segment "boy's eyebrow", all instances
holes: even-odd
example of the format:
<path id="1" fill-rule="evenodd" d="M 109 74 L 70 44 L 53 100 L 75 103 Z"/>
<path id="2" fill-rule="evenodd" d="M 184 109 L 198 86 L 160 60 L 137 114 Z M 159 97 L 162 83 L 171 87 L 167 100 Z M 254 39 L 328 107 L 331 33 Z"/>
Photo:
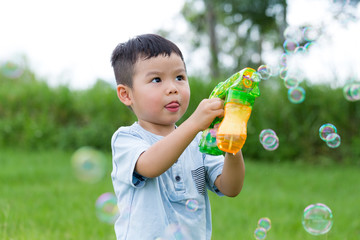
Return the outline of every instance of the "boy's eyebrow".
<path id="1" fill-rule="evenodd" d="M 156 71 L 151 71 L 147 73 L 146 76 L 158 75 L 162 72 Z"/>
<path id="2" fill-rule="evenodd" d="M 160 71 L 151 71 L 147 73 L 146 76 L 159 75 L 163 72 Z M 172 72 L 178 74 L 181 73 L 186 73 L 186 70 L 184 68 L 180 68 L 175 70 Z"/>
<path id="3" fill-rule="evenodd" d="M 186 73 L 186 72 L 185 68 L 181 68 L 174 70 L 174 73 Z"/>

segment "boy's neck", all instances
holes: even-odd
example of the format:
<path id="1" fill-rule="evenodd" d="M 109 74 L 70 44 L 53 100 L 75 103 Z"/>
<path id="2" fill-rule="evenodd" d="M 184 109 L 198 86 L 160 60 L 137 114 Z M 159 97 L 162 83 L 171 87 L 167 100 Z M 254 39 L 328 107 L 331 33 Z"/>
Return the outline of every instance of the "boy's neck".
<path id="1" fill-rule="evenodd" d="M 156 135 L 162 136 L 166 136 L 171 133 L 171 132 L 175 130 L 176 127 L 175 124 L 171 125 L 167 125 L 153 124 L 146 123 L 139 121 L 138 123 L 141 127 L 150 132 Z"/>

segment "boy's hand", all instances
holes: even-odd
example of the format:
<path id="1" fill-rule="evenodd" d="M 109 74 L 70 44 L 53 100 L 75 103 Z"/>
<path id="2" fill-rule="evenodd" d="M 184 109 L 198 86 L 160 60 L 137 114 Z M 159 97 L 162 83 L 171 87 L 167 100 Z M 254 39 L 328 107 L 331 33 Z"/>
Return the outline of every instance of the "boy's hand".
<path id="1" fill-rule="evenodd" d="M 205 130 L 205 129 L 209 127 L 211 123 L 215 118 L 216 117 L 222 117 L 224 113 L 224 101 L 219 98 L 212 98 L 210 99 L 205 99 L 201 101 L 197 108 L 188 120 L 192 122 L 193 126 L 196 126 L 199 131 Z"/>

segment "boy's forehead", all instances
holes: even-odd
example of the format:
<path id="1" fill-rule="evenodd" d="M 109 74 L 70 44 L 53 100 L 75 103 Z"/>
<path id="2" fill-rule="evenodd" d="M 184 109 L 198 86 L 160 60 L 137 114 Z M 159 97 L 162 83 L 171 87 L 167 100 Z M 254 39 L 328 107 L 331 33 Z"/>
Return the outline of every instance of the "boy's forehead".
<path id="1" fill-rule="evenodd" d="M 134 71 L 135 73 L 137 69 L 142 66 L 150 64 L 155 64 L 158 62 L 156 61 L 171 60 L 174 62 L 181 63 L 181 66 L 183 66 L 185 70 L 185 64 L 181 57 L 175 53 L 171 53 L 170 55 L 160 54 L 156 56 L 150 57 L 149 57 L 144 54 L 138 56 L 136 61 L 134 65 Z"/>

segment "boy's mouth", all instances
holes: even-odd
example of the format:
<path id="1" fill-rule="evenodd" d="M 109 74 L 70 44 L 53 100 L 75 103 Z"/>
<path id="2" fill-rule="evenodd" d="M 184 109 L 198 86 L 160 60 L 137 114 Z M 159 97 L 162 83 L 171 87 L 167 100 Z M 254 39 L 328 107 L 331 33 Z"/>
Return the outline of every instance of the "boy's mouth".
<path id="1" fill-rule="evenodd" d="M 173 101 L 171 102 L 166 105 L 165 106 L 166 109 L 171 112 L 177 112 L 179 109 L 180 105 L 177 101 Z"/>

